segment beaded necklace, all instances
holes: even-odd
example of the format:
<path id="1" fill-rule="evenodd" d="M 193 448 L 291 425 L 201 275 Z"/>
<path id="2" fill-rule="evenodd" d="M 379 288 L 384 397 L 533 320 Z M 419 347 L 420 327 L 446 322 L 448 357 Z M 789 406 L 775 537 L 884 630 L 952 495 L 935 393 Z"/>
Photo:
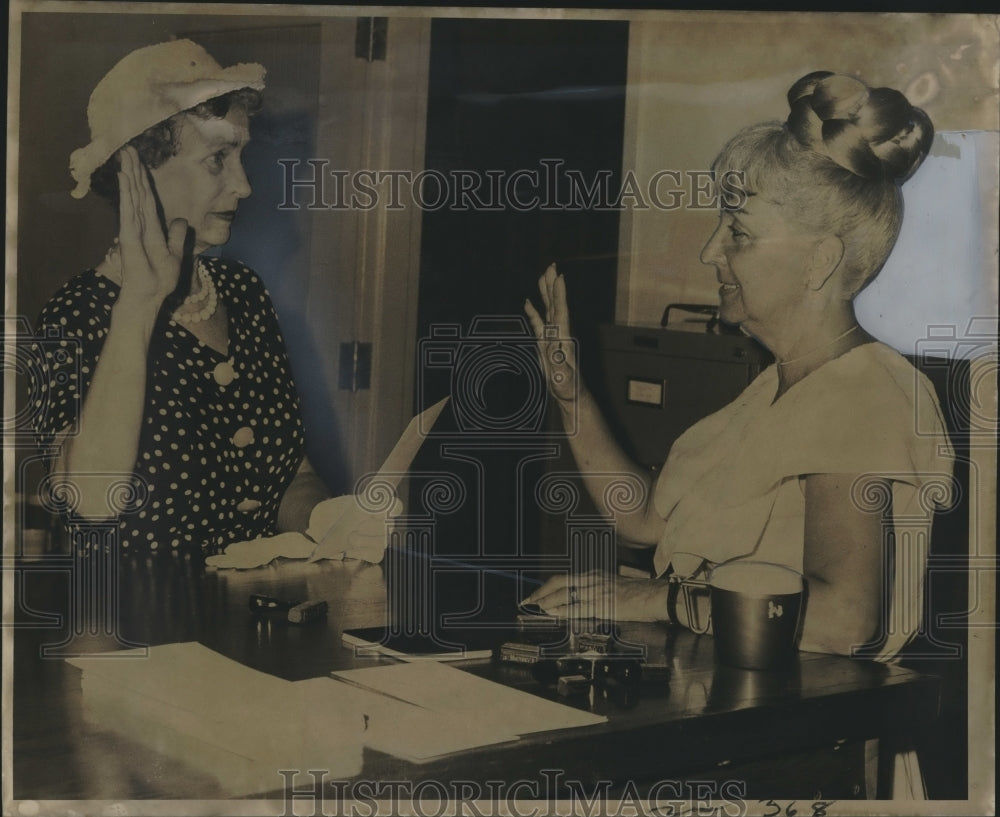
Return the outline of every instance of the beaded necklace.
<path id="1" fill-rule="evenodd" d="M 197 258 L 195 264 L 201 287 L 198 293 L 188 295 L 180 306 L 174 311 L 172 316 L 175 321 L 184 321 L 190 323 L 197 323 L 205 321 L 212 317 L 216 312 L 218 303 L 218 296 L 216 288 L 206 266 L 201 258 Z"/>
<path id="2" fill-rule="evenodd" d="M 172 314 L 173 320 L 178 322 L 197 323 L 203 322 L 211 318 L 217 310 L 218 304 L 218 295 L 217 290 L 205 264 L 198 256 L 195 260 L 195 270 L 200 283 L 200 288 L 198 292 L 187 296 L 181 304 Z M 106 262 L 117 267 L 120 279 L 124 276 L 119 243 L 116 237 L 105 258 Z"/>

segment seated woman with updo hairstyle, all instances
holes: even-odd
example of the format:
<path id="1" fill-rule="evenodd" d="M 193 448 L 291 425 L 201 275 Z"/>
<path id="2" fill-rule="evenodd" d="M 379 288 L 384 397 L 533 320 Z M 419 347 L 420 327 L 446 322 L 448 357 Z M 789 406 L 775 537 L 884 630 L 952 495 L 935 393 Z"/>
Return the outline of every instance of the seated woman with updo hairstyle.
<path id="1" fill-rule="evenodd" d="M 738 173 L 745 196 L 722 199 L 718 225 L 702 251 L 701 260 L 716 271 L 722 320 L 738 326 L 773 353 L 775 360 L 729 405 L 695 424 L 675 442 L 661 471 L 655 478 L 627 458 L 612 438 L 589 392 L 577 380 L 576 360 L 566 354 L 552 356 L 558 338 L 544 335 L 545 324 L 557 326 L 562 339 L 570 334 L 564 279 L 551 266 L 539 281 L 545 316 L 526 303 L 552 392 L 568 425 L 576 415 L 578 430 L 568 438 L 587 489 L 603 512 L 614 516 L 619 535 L 655 549 L 655 579 L 592 574 L 554 578 L 527 599 L 558 615 L 597 615 L 613 599 L 618 619 L 688 621 L 683 604 L 669 610 L 666 575 L 701 576 L 722 562 L 753 560 L 783 565 L 805 576 L 808 594 L 800 648 L 849 655 L 864 644 L 866 654 L 885 660 L 893 656 L 919 629 L 927 549 L 933 512 L 921 490 L 951 475 L 953 456 L 932 386 L 900 354 L 871 337 L 856 321 L 852 300 L 879 272 L 893 247 L 903 218 L 902 183 L 917 170 L 932 144 L 933 128 L 927 116 L 896 90 L 869 87 L 854 77 L 818 71 L 802 78 L 788 91 L 789 119 L 752 126 L 730 139 L 712 164 L 716 178 Z M 609 474 L 633 474 L 647 486 L 645 501 L 633 512 L 614 512 L 604 499 Z M 932 428 L 916 433 L 916 417 L 931 418 Z"/>

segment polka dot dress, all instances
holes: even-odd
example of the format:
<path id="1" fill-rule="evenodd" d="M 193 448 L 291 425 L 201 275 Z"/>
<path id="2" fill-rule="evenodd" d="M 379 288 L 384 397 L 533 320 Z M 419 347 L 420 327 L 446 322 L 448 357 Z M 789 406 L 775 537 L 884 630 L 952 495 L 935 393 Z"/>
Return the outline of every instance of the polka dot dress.
<path id="1" fill-rule="evenodd" d="M 148 356 L 146 406 L 134 479 L 145 486 L 145 500 L 119 516 L 120 543 L 125 551 L 221 552 L 229 543 L 276 533 L 277 508 L 303 457 L 303 432 L 296 392 L 274 309 L 262 282 L 251 270 L 235 262 L 202 257 L 230 320 L 228 355 L 203 344 L 163 309 L 154 332 Z M 42 446 L 50 445 L 58 433 L 75 425 L 107 334 L 119 286 L 91 269 L 65 284 L 42 311 L 37 332 L 46 340 L 37 346 L 42 382 L 31 384 L 45 410 L 36 412 L 35 430 Z"/>

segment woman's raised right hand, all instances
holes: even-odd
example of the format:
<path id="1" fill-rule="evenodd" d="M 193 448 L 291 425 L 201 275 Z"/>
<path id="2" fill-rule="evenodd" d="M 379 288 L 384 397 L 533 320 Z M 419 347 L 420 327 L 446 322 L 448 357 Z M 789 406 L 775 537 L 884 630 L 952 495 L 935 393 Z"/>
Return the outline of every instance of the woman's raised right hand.
<path id="1" fill-rule="evenodd" d="M 545 311 L 544 317 L 539 314 L 530 301 L 526 299 L 524 308 L 537 340 L 540 360 L 550 392 L 559 401 L 560 407 L 566 410 L 574 405 L 578 397 L 579 382 L 577 369 L 576 346 L 571 334 L 564 277 L 558 273 L 553 263 L 539 279 L 538 284 Z"/>
<path id="2" fill-rule="evenodd" d="M 120 197 L 120 230 L 119 235 L 122 272 L 121 293 L 118 301 L 144 309 L 158 309 L 168 295 L 173 292 L 178 283 L 188 227 L 186 220 L 176 218 L 169 226 L 168 233 L 165 238 L 157 210 L 156 200 L 145 168 L 142 164 L 135 148 L 128 146 L 119 151 L 120 167 L 118 178 Z"/>

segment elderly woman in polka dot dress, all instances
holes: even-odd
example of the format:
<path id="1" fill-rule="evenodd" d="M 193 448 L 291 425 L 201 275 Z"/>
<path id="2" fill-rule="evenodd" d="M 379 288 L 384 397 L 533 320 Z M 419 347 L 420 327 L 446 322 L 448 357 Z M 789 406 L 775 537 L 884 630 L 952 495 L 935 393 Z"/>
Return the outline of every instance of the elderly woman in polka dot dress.
<path id="1" fill-rule="evenodd" d="M 68 281 L 42 310 L 38 332 L 61 342 L 44 344 L 44 378 L 35 387 L 47 397 L 47 411 L 35 421 L 39 439 L 52 455 L 51 467 L 74 486 L 76 519 L 104 519 L 117 514 L 120 546 L 127 552 L 173 551 L 211 555 L 236 542 L 307 527 L 312 508 L 329 494 L 306 460 L 298 400 L 277 319 L 264 285 L 253 271 L 239 263 L 201 255 L 206 249 L 226 243 L 241 200 L 252 192 L 240 159 L 249 138 L 248 117 L 259 107 L 265 69 L 253 63 L 224 68 L 194 42 L 181 40 L 139 49 L 126 56 L 98 83 L 87 109 L 93 141 L 70 158 L 77 199 L 92 188 L 118 207 L 119 236 L 102 262 Z M 127 507 L 109 508 L 108 491 L 125 477 L 134 493 Z"/>

